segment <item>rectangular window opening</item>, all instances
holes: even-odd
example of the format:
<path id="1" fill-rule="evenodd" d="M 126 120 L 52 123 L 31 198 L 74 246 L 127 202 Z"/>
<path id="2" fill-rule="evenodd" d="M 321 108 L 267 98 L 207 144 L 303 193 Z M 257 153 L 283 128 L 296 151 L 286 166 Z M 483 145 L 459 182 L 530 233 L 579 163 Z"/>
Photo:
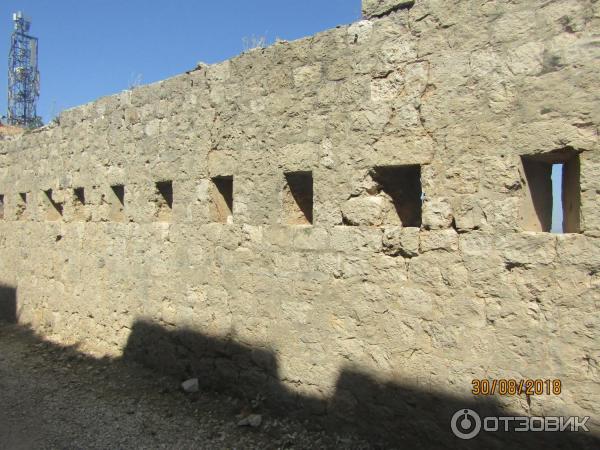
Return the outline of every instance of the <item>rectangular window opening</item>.
<path id="1" fill-rule="evenodd" d="M 85 207 L 86 201 L 85 194 L 85 190 L 83 187 L 73 188 L 73 200 L 74 218 L 82 220 L 85 216 Z"/>
<path id="2" fill-rule="evenodd" d="M 62 217 L 63 213 L 63 202 L 58 202 L 53 199 L 53 193 L 52 188 L 44 191 L 46 197 L 47 203 L 47 212 L 46 216 L 47 220 L 58 220 Z"/>
<path id="3" fill-rule="evenodd" d="M 85 197 L 85 191 L 83 187 L 79 187 L 74 189 L 74 197 L 75 203 L 79 206 L 83 206 L 86 204 Z"/>
<path id="4" fill-rule="evenodd" d="M 164 221 L 169 220 L 170 218 L 173 205 L 173 192 L 172 181 L 161 181 L 155 183 L 156 193 L 155 203 L 156 205 L 156 210 L 155 214 L 159 221 Z"/>
<path id="5" fill-rule="evenodd" d="M 0 219 L 4 219 L 4 195 L 2 194 L 0 194 Z"/>
<path id="6" fill-rule="evenodd" d="M 290 172 L 284 174 L 286 182 L 283 192 L 283 215 L 284 223 L 292 225 L 308 225 L 313 223 L 313 181 L 312 172 L 308 171 L 302 171 L 300 172 Z"/>
<path id="7" fill-rule="evenodd" d="M 520 214 L 521 227 L 526 231 L 537 231 L 557 233 L 580 233 L 580 163 L 578 154 L 574 154 L 571 150 L 565 149 L 563 150 L 540 155 L 522 157 L 522 164 L 524 176 L 523 182 L 525 186 L 525 197 L 522 204 Z"/>
<path id="8" fill-rule="evenodd" d="M 125 204 L 125 185 L 112 185 L 111 188 L 112 194 L 112 198 L 110 201 L 110 220 L 119 222 L 124 220 L 125 216 L 124 212 Z"/>
<path id="9" fill-rule="evenodd" d="M 172 181 L 162 181 L 156 183 L 156 189 L 159 194 L 163 204 L 170 209 L 172 209 L 173 203 L 173 194 Z"/>
<path id="10" fill-rule="evenodd" d="M 124 185 L 112 185 L 111 188 L 113 192 L 115 197 L 118 201 L 120 203 L 121 207 L 124 207 L 125 203 L 125 189 Z"/>
<path id="11" fill-rule="evenodd" d="M 28 195 L 27 193 L 19 193 L 16 199 L 16 203 L 15 214 L 17 220 L 23 219 L 24 216 L 27 209 L 27 205 Z"/>
<path id="12" fill-rule="evenodd" d="M 233 223 L 233 176 L 219 176 L 212 178 L 211 201 L 211 214 L 214 221 L 222 223 Z"/>
<path id="13" fill-rule="evenodd" d="M 374 195 L 378 195 L 387 199 L 391 204 L 389 211 L 383 221 L 383 225 L 391 225 L 400 224 L 405 227 L 420 227 L 421 225 L 423 194 L 421 180 L 421 165 L 405 165 L 403 166 L 382 166 L 376 167 L 370 172 L 371 177 L 375 184 Z"/>

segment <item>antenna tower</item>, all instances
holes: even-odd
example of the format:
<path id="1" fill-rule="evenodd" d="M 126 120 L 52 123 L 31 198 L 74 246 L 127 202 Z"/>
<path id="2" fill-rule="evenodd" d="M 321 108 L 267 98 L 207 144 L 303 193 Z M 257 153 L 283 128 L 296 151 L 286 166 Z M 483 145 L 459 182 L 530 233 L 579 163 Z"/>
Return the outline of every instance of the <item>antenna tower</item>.
<path id="1" fill-rule="evenodd" d="M 39 91 L 38 48 L 38 39 L 29 35 L 31 21 L 23 16 L 22 12 L 13 13 L 14 30 L 11 37 L 11 43 L 8 66 L 8 124 L 28 128 L 41 126 L 41 118 L 37 116 L 36 107 Z"/>

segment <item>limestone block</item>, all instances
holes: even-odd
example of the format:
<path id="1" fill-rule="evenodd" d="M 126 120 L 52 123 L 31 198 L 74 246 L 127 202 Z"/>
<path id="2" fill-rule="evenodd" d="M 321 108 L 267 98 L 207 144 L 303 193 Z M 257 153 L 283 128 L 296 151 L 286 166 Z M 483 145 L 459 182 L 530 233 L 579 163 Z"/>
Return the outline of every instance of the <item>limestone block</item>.
<path id="1" fill-rule="evenodd" d="M 379 63 L 376 68 L 376 73 L 378 76 L 382 76 L 391 71 L 396 69 L 404 63 L 411 61 L 417 58 L 417 42 L 405 35 L 386 41 L 381 47 L 379 57 Z"/>
<path id="2" fill-rule="evenodd" d="M 293 74 L 294 84 L 296 87 L 301 89 L 306 87 L 306 85 L 317 83 L 321 78 L 321 73 L 322 69 L 321 64 L 314 64 L 312 65 L 299 67 L 293 70 Z"/>
<path id="3" fill-rule="evenodd" d="M 423 204 L 422 217 L 422 223 L 425 229 L 438 229 L 447 228 L 451 226 L 453 219 L 453 213 L 451 203 L 445 198 L 433 198 L 431 199 L 426 199 Z"/>
<path id="4" fill-rule="evenodd" d="M 398 302 L 403 311 L 413 314 L 417 317 L 427 317 L 431 314 L 433 306 L 433 295 L 421 289 L 408 287 L 403 289 L 402 288 L 400 299 L 399 297 Z"/>
<path id="5" fill-rule="evenodd" d="M 481 200 L 480 203 L 483 213 L 486 218 L 488 225 L 498 230 L 510 231 L 520 229 L 518 220 L 519 214 L 519 208 L 521 204 L 521 199 L 515 196 L 511 197 L 503 197 L 489 196 Z"/>
<path id="6" fill-rule="evenodd" d="M 374 78 L 371 82 L 371 100 L 374 102 L 379 102 L 390 101 L 397 97 L 402 89 L 404 84 L 404 79 L 401 73 L 393 72 L 381 78 Z"/>
<path id="7" fill-rule="evenodd" d="M 301 250 L 323 250 L 329 247 L 329 235 L 326 229 L 322 228 L 306 226 L 297 226 L 294 231 L 294 247 Z"/>
<path id="8" fill-rule="evenodd" d="M 478 202 L 474 197 L 457 197 L 453 205 L 454 217 L 457 230 L 461 231 L 477 229 L 482 229 L 486 227 L 487 223 L 485 216 Z"/>
<path id="9" fill-rule="evenodd" d="M 443 229 L 441 230 L 425 230 L 420 233 L 420 250 L 422 253 L 434 250 L 457 251 L 458 249 L 458 233 L 453 229 Z"/>
<path id="10" fill-rule="evenodd" d="M 406 227 L 395 226 L 391 227 L 386 227 L 383 234 L 383 250 L 387 255 L 394 256 L 400 255 L 408 258 L 413 257 L 418 255 L 419 245 L 419 228 L 415 227 Z"/>
<path id="11" fill-rule="evenodd" d="M 388 214 L 394 207 L 393 202 L 388 197 L 381 195 L 366 196 L 354 197 L 346 201 L 341 208 L 343 217 L 345 222 L 350 225 L 361 225 L 378 226 L 383 224 Z"/>
<path id="12" fill-rule="evenodd" d="M 461 327 L 455 326 L 443 326 L 437 323 L 428 323 L 424 325 L 424 332 L 430 336 L 434 348 L 448 350 L 457 347 L 460 341 L 459 337 L 461 333 Z"/>
<path id="13" fill-rule="evenodd" d="M 429 77 L 429 63 L 425 62 L 415 62 L 407 65 L 405 69 L 404 82 L 404 88 L 401 94 L 404 100 L 410 100 L 414 106 L 419 106 L 421 102 L 421 98 L 425 91 Z"/>
<path id="14" fill-rule="evenodd" d="M 463 257 L 482 258 L 486 255 L 494 251 L 494 235 L 490 233 L 480 232 L 474 232 L 464 233 L 459 236 L 459 248 Z"/>
<path id="15" fill-rule="evenodd" d="M 147 123 L 145 127 L 144 131 L 147 136 L 152 137 L 158 135 L 160 131 L 160 120 L 158 119 L 154 119 Z"/>
<path id="16" fill-rule="evenodd" d="M 596 147 L 597 136 L 594 130 L 591 130 L 585 127 L 577 127 L 573 125 L 568 121 L 557 119 L 552 120 L 549 119 L 541 121 L 525 123 L 514 128 L 511 135 L 511 142 L 514 147 L 519 149 L 520 154 L 532 155 L 568 147 L 584 149 L 590 149 Z"/>
<path id="17" fill-rule="evenodd" d="M 540 42 L 528 42 L 509 52 L 507 64 L 511 72 L 517 75 L 521 74 L 528 75 L 534 75 L 539 73 L 542 69 L 544 46 L 544 44 Z"/>
<path id="18" fill-rule="evenodd" d="M 362 12 L 364 17 L 369 18 L 382 16 L 398 9 L 409 8 L 413 6 L 415 2 L 414 0 L 362 0 Z"/>
<path id="19" fill-rule="evenodd" d="M 337 226 L 332 228 L 330 232 L 331 236 L 331 245 L 333 250 L 350 252 L 359 251 L 365 251 L 376 252 L 381 251 L 382 245 L 382 231 L 377 228 L 369 228 L 345 226 Z"/>
<path id="20" fill-rule="evenodd" d="M 528 232 L 524 232 L 498 236 L 495 245 L 499 253 L 509 265 L 546 264 L 552 263 L 556 258 L 556 235 L 548 233 Z"/>
<path id="21" fill-rule="evenodd" d="M 375 273 L 374 281 L 377 283 L 406 283 L 408 278 L 407 267 L 404 258 L 399 258 L 395 256 L 391 256 L 385 255 L 385 249 L 383 254 L 374 254 L 370 260 L 372 268 Z"/>
<path id="22" fill-rule="evenodd" d="M 292 242 L 295 231 L 293 228 L 285 226 L 277 226 L 274 225 L 270 226 L 266 226 L 262 227 L 263 231 L 263 241 L 265 245 L 277 247 L 286 248 L 290 247 Z"/>
<path id="23" fill-rule="evenodd" d="M 233 176 L 236 172 L 237 169 L 234 155 L 229 151 L 212 151 L 208 153 L 208 173 L 210 177 L 227 176 Z"/>
<path id="24" fill-rule="evenodd" d="M 347 32 L 349 40 L 349 43 L 356 44 L 363 44 L 368 42 L 370 37 L 372 33 L 373 25 L 371 21 L 366 20 L 362 20 L 353 24 L 349 26 Z"/>
<path id="25" fill-rule="evenodd" d="M 600 272 L 600 239 L 577 234 L 560 234 L 556 236 L 556 250 L 558 259 L 563 265 L 574 266 L 592 272 Z"/>

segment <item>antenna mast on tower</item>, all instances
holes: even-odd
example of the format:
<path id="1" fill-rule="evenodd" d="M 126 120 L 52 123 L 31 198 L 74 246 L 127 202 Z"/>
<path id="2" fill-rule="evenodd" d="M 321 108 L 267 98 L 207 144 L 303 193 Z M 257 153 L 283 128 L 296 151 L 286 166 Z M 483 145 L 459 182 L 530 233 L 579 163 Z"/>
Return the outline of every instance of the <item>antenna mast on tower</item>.
<path id="1" fill-rule="evenodd" d="M 41 126 L 41 118 L 37 116 L 36 107 L 39 91 L 38 48 L 38 39 L 28 34 L 31 23 L 20 11 L 13 14 L 14 30 L 11 37 L 11 43 L 8 66 L 8 124 L 29 128 Z"/>

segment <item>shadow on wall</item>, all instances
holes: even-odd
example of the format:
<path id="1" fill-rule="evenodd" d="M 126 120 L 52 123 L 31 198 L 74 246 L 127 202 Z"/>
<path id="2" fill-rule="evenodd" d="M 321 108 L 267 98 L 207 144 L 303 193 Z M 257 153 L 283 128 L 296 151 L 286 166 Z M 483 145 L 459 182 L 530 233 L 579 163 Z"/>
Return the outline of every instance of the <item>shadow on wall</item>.
<path id="1" fill-rule="evenodd" d="M 374 442 L 411 448 L 505 448 L 509 446 L 519 448 L 600 448 L 600 437 L 584 432 L 543 433 L 539 432 L 481 433 L 470 441 L 460 440 L 451 433 L 450 419 L 456 411 L 466 408 L 474 410 L 482 416 L 506 416 L 507 412 L 493 398 L 463 399 L 439 392 L 431 392 L 390 382 L 381 383 L 372 376 L 354 368 L 342 368 L 337 381 L 334 395 L 328 399 L 317 398 L 293 392 L 279 382 L 277 356 L 270 348 L 257 348 L 228 340 L 213 338 L 191 330 L 181 329 L 167 330 L 157 324 L 139 321 L 134 324 L 123 357 L 181 378 L 197 377 L 203 387 L 247 398 L 254 398 L 258 393 L 266 398 L 266 405 L 270 410 L 284 412 L 288 416 L 314 421 L 333 431 L 358 433 Z"/>
<path id="2" fill-rule="evenodd" d="M 17 300 L 16 293 L 17 291 L 15 287 L 0 284 L 0 320 L 9 323 L 17 323 L 18 319 L 17 314 Z"/>

